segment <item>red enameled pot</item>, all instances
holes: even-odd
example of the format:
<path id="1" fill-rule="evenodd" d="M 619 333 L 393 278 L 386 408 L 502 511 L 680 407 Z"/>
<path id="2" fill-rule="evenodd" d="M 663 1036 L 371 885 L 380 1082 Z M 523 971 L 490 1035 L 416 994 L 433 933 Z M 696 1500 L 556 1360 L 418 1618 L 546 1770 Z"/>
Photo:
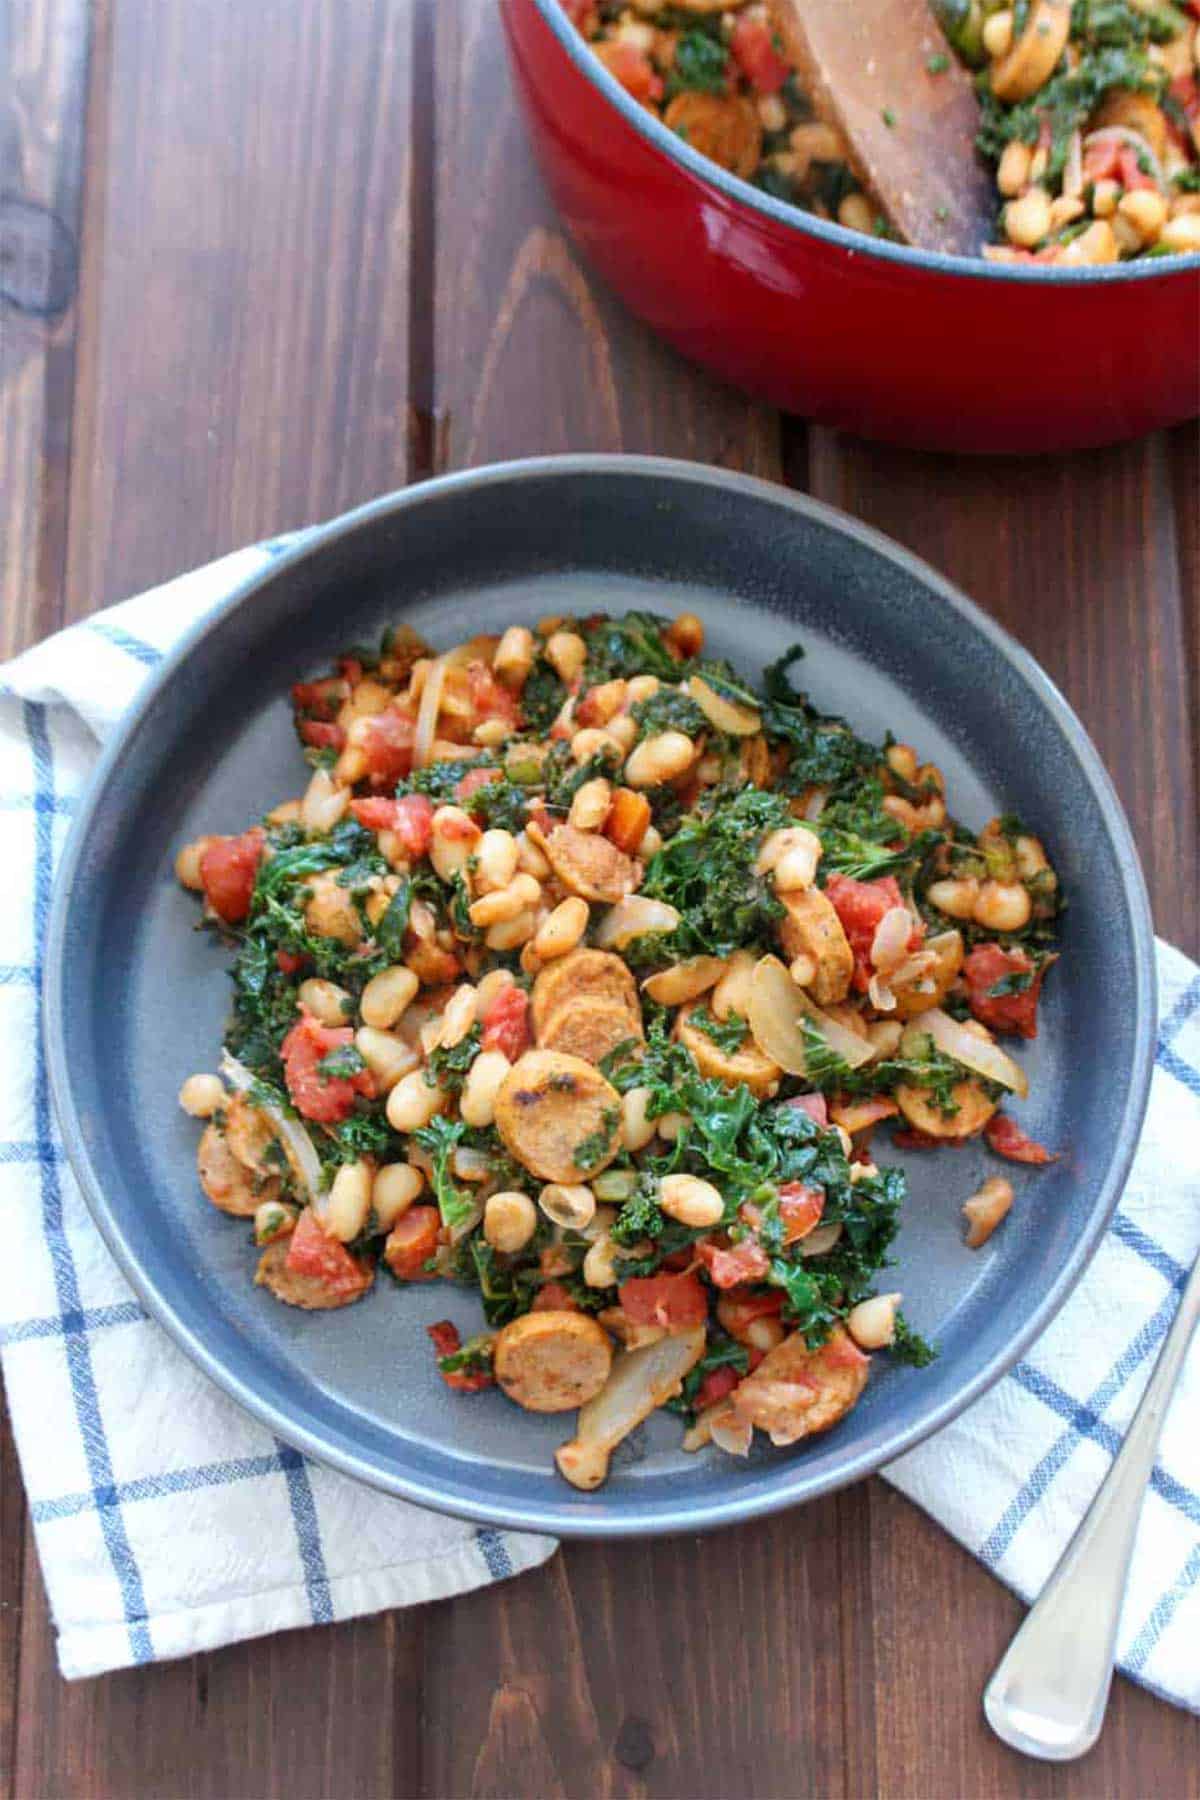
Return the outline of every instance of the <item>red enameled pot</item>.
<path id="1" fill-rule="evenodd" d="M 934 255 L 854 234 L 777 201 L 704 159 L 626 94 L 596 59 L 555 0 L 500 0 L 517 82 L 540 164 L 559 210 L 587 258 L 639 316 L 686 355 L 781 408 L 859 434 L 915 447 L 976 452 L 1060 451 L 1108 443 L 1186 420 L 1200 411 L 1200 258 L 1165 258 L 1083 270 L 1008 266 Z"/>

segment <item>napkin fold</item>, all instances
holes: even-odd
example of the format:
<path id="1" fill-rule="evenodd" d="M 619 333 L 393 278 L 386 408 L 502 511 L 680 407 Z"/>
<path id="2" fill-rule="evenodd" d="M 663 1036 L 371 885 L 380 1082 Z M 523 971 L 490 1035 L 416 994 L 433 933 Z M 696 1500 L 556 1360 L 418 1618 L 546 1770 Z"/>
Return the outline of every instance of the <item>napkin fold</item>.
<path id="1" fill-rule="evenodd" d="M 9 874 L 0 903 L 0 1010 L 8 1067 L 0 1092 L 0 1209 L 7 1255 L 0 1261 L 0 1359 L 64 1676 L 72 1678 L 203 1650 L 238 1639 L 447 1596 L 532 1568 L 553 1553 L 553 1539 L 475 1527 L 380 1495 L 299 1455 L 241 1412 L 183 1357 L 136 1301 L 92 1224 L 67 1164 L 52 1114 L 39 1024 L 44 934 L 55 864 L 102 741 L 165 653 L 195 621 L 294 539 L 238 552 L 60 633 L 0 670 L 0 863 Z M 1177 951 L 1159 943 L 1160 1035 L 1147 1123 L 1131 1177 L 1112 1227 L 1084 1278 L 1052 1326 L 1014 1370 L 961 1418 L 884 1473 L 1026 1599 L 1039 1591 L 1104 1476 L 1138 1400 L 1200 1244 L 1200 971 Z M 1167 1698 L 1200 1712 L 1200 1435 L 1192 1425 L 1200 1399 L 1200 1351 L 1194 1348 L 1168 1419 L 1138 1538 L 1118 1649 L 1123 1670 Z"/>

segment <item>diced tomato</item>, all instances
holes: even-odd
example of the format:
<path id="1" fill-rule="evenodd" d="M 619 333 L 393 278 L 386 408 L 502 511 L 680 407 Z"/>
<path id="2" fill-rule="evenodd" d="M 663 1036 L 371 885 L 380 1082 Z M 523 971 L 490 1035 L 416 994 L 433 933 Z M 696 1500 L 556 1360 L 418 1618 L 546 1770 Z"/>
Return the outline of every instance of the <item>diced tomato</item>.
<path id="1" fill-rule="evenodd" d="M 265 834 L 261 828 L 255 827 L 238 836 L 218 838 L 211 842 L 201 857 L 200 874 L 206 898 L 213 911 L 228 924 L 236 924 L 245 919 L 250 910 L 257 870 L 262 854 Z"/>
<path id="2" fill-rule="evenodd" d="M 769 1260 L 761 1245 L 751 1236 L 730 1247 L 722 1248 L 710 1242 L 699 1242 L 695 1248 L 706 1268 L 713 1285 L 720 1289 L 726 1289 L 762 1279 L 768 1272 Z"/>
<path id="3" fill-rule="evenodd" d="M 363 664 L 360 659 L 352 656 L 342 656 L 337 659 L 337 667 L 339 675 L 353 688 L 362 680 L 364 672 Z"/>
<path id="4" fill-rule="evenodd" d="M 297 723 L 298 735 L 303 743 L 313 748 L 341 750 L 345 744 L 345 733 L 339 724 L 302 718 Z"/>
<path id="5" fill-rule="evenodd" d="M 306 959 L 303 954 L 280 949 L 276 953 L 277 966 L 283 974 L 295 974 L 304 964 Z"/>
<path id="6" fill-rule="evenodd" d="M 327 1234 L 310 1206 L 301 1213 L 289 1240 L 285 1266 L 294 1273 L 317 1280 L 332 1294 L 344 1299 L 354 1298 L 370 1284 L 370 1271 L 351 1255 L 344 1245 Z"/>
<path id="7" fill-rule="evenodd" d="M 767 18 L 742 14 L 734 25 L 730 41 L 731 50 L 745 77 L 760 94 L 775 94 L 783 87 L 792 71 L 777 49 L 771 25 Z"/>
<path id="8" fill-rule="evenodd" d="M 529 812 L 529 818 L 544 835 L 549 835 L 554 829 L 557 821 L 543 803 L 539 802 L 534 803 Z"/>
<path id="9" fill-rule="evenodd" d="M 730 1365 L 723 1365 L 708 1372 L 697 1390 L 692 1403 L 696 1411 L 702 1411 L 728 1396 L 739 1384 L 743 1377 L 741 1373 Z"/>
<path id="10" fill-rule="evenodd" d="M 502 772 L 497 767 L 473 768 L 459 780 L 455 788 L 455 798 L 459 805 L 466 806 L 473 795 L 479 790 L 498 778 Z"/>
<path id="11" fill-rule="evenodd" d="M 1010 975 L 1026 974 L 1033 969 L 1033 962 L 1022 949 L 1006 950 L 996 943 L 985 943 L 976 946 L 964 961 L 962 973 L 968 989 L 970 1008 L 975 1018 L 994 1031 L 1014 1033 L 1030 1040 L 1037 1036 L 1037 1008 L 1045 966 L 1039 968 L 1026 988 L 1018 993 L 994 996 L 988 991 Z"/>
<path id="12" fill-rule="evenodd" d="M 702 1324 L 708 1317 L 707 1297 L 703 1285 L 695 1274 L 679 1273 L 630 1278 L 619 1286 L 620 1306 L 631 1321 L 638 1324 L 656 1324 L 671 1330 Z"/>
<path id="13" fill-rule="evenodd" d="M 351 800 L 350 810 L 358 823 L 375 832 L 392 831 L 399 838 L 407 854 L 414 860 L 424 856 L 428 851 L 432 838 L 433 803 L 425 794 L 412 794 L 393 800 L 381 796 Z"/>
<path id="14" fill-rule="evenodd" d="M 447 1371 L 439 1369 L 442 1380 L 452 1389 L 463 1392 L 476 1392 L 495 1384 L 490 1368 L 479 1368 L 474 1370 Z M 461 1347 L 461 1338 L 457 1328 L 451 1321 L 442 1321 L 427 1327 L 427 1334 L 433 1342 L 436 1353 L 439 1359 L 454 1355 Z"/>
<path id="15" fill-rule="evenodd" d="M 664 83 L 645 53 L 629 42 L 618 40 L 610 40 L 594 46 L 596 54 L 623 88 L 636 100 L 642 103 L 661 100 L 664 93 Z"/>
<path id="16" fill-rule="evenodd" d="M 510 1062 L 514 1062 L 530 1047 L 531 1039 L 528 1022 L 529 1001 L 527 993 L 515 983 L 509 983 L 499 988 L 489 1003 L 484 1015 L 481 1048 L 485 1050 L 501 1050 Z"/>
<path id="17" fill-rule="evenodd" d="M 828 1112 L 826 1096 L 819 1094 L 805 1094 L 792 1097 L 786 1104 L 808 1114 L 822 1129 L 828 1125 Z"/>
<path id="18" fill-rule="evenodd" d="M 347 682 L 332 676 L 314 682 L 294 684 L 291 690 L 291 697 L 294 708 L 314 720 L 331 721 L 348 695 Z"/>
<path id="19" fill-rule="evenodd" d="M 1027 1136 L 1013 1120 L 1005 1114 L 997 1113 L 986 1124 L 984 1134 L 990 1148 L 997 1154 L 1011 1161 L 1037 1166 L 1041 1166 L 1058 1160 L 1058 1153 L 1053 1153 Z"/>
<path id="20" fill-rule="evenodd" d="M 853 985 L 859 993 L 867 990 L 872 972 L 870 955 L 875 933 L 881 920 L 890 909 L 904 906 L 903 896 L 894 877 L 888 875 L 866 883 L 835 873 L 827 883 L 825 893 L 836 911 L 854 955 L 855 963 Z M 907 945 L 911 951 L 918 947 L 924 934 L 923 926 L 915 923 Z"/>
<path id="21" fill-rule="evenodd" d="M 472 661 L 467 668 L 468 688 L 476 724 L 492 719 L 500 719 L 515 727 L 518 715 L 517 702 L 513 694 L 498 681 L 483 661 Z"/>
<path id="22" fill-rule="evenodd" d="M 862 1099 L 847 1100 L 843 1098 L 836 1099 L 831 1108 L 831 1117 L 833 1122 L 852 1135 L 869 1129 L 882 1120 L 895 1116 L 899 1110 L 895 1101 L 881 1095 Z"/>
<path id="23" fill-rule="evenodd" d="M 357 1095 L 374 1098 L 375 1086 L 370 1071 L 362 1070 L 350 1077 L 325 1075 L 319 1069 L 320 1062 L 334 1050 L 352 1043 L 355 1032 L 349 1027 L 332 1028 L 321 1025 L 310 1013 L 302 1010 L 300 1018 L 284 1039 L 280 1050 L 289 1094 L 298 1111 L 307 1119 L 326 1124 L 341 1122 L 353 1112 Z"/>
<path id="24" fill-rule="evenodd" d="M 614 792 L 611 805 L 603 827 L 603 833 L 619 850 L 628 855 L 634 854 L 639 846 L 652 819 L 650 803 L 645 796 L 629 788 L 619 787 Z"/>
<path id="25" fill-rule="evenodd" d="M 779 1187 L 779 1212 L 784 1228 L 784 1242 L 787 1246 L 804 1238 L 819 1224 L 824 1211 L 825 1199 L 824 1189 L 809 1186 L 801 1182 L 788 1182 Z"/>
<path id="26" fill-rule="evenodd" d="M 408 715 L 393 707 L 372 716 L 366 720 L 362 748 L 366 759 L 368 776 L 372 785 L 378 788 L 390 788 L 411 772 L 415 723 Z"/>
<path id="27" fill-rule="evenodd" d="M 532 1304 L 530 1311 L 548 1310 L 559 1311 L 582 1311 L 581 1307 L 563 1284 L 556 1282 L 548 1282 L 542 1286 Z"/>
<path id="28" fill-rule="evenodd" d="M 433 1278 L 425 1266 L 437 1251 L 441 1226 L 440 1214 L 437 1207 L 429 1205 L 416 1205 L 398 1219 L 385 1239 L 384 1258 L 393 1274 L 399 1280 L 414 1281 Z"/>

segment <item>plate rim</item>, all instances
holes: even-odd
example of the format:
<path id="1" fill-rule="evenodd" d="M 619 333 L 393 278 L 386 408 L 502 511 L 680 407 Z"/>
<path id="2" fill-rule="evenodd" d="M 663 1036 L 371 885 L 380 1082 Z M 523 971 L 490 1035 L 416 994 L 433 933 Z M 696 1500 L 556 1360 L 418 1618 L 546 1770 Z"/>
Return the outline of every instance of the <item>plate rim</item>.
<path id="1" fill-rule="evenodd" d="M 762 478 L 683 459 L 624 453 L 571 453 L 503 461 L 447 474 L 391 492 L 296 534 L 295 542 L 238 583 L 223 600 L 190 627 L 151 673 L 106 743 L 81 800 L 56 869 L 43 956 L 45 976 L 40 1019 L 52 1102 L 67 1156 L 93 1222 L 146 1311 L 222 1392 L 286 1443 L 319 1462 L 379 1491 L 482 1525 L 588 1539 L 638 1538 L 733 1525 L 832 1493 L 875 1472 L 941 1430 L 999 1381 L 1056 1317 L 1104 1238 L 1132 1163 L 1149 1099 L 1157 1032 L 1157 1003 L 1152 916 L 1142 866 L 1128 821 L 1104 763 L 1069 701 L 1028 650 L 935 568 L 891 538 L 834 506 Z M 1101 1178 L 1088 1221 L 1046 1292 L 996 1358 L 927 1414 L 886 1433 L 887 1449 L 868 1443 L 824 1475 L 806 1478 L 803 1456 L 781 1462 L 772 1480 L 739 1493 L 685 1501 L 678 1510 L 636 1494 L 589 1514 L 575 1509 L 565 1493 L 563 1503 L 535 1501 L 508 1506 L 445 1495 L 432 1483 L 324 1441 L 320 1433 L 258 1393 L 216 1355 L 144 1274 L 111 1209 L 89 1152 L 69 1080 L 63 989 L 70 903 L 84 848 L 126 744 L 195 647 L 258 591 L 312 554 L 367 524 L 457 492 L 557 475 L 566 477 L 613 474 L 665 479 L 739 493 L 815 521 L 904 569 L 992 645 L 1056 720 L 1089 783 L 1115 847 L 1133 938 L 1135 1003 L 1132 1065 L 1123 1098 L 1115 1155 Z"/>

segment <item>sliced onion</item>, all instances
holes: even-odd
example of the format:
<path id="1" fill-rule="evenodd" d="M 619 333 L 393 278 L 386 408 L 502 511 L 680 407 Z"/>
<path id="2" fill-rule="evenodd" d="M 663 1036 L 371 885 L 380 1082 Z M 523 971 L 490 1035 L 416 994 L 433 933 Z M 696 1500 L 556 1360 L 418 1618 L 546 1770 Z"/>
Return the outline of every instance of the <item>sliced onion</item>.
<path id="1" fill-rule="evenodd" d="M 704 1325 L 674 1333 L 634 1351 L 618 1353 L 613 1362 L 611 1374 L 600 1393 L 580 1409 L 576 1437 L 556 1452 L 558 1469 L 572 1485 L 589 1490 L 599 1486 L 606 1476 L 611 1451 L 663 1402 L 677 1393 L 684 1376 L 701 1359 L 707 1339 Z"/>
<path id="2" fill-rule="evenodd" d="M 595 935 L 594 941 L 597 947 L 605 949 L 619 949 L 635 938 L 647 933 L 665 933 L 673 930 L 681 921 L 677 909 L 663 902 L 634 895 L 621 900 L 611 907 Z"/>
<path id="3" fill-rule="evenodd" d="M 829 792 L 827 788 L 818 786 L 810 790 L 803 809 L 803 816 L 806 821 L 813 822 L 819 820 L 828 800 Z"/>
<path id="4" fill-rule="evenodd" d="M 709 1417 L 708 1426 L 712 1441 L 729 1454 L 745 1457 L 749 1454 L 753 1433 L 753 1424 L 747 1419 L 742 1419 L 728 1400 L 709 1410 L 715 1416 Z"/>
<path id="5" fill-rule="evenodd" d="M 1084 159 L 1090 145 L 1117 144 L 1134 150 L 1137 155 L 1146 159 L 1151 174 L 1161 190 L 1165 191 L 1167 185 L 1162 166 L 1149 141 L 1141 132 L 1131 127 L 1118 125 L 1101 128 L 1090 133 L 1083 139 L 1082 148 Z"/>
<path id="6" fill-rule="evenodd" d="M 868 1062 L 874 1053 L 872 1044 L 824 1014 L 792 978 L 779 958 L 767 955 L 756 964 L 751 984 L 748 1015 L 751 1031 L 759 1049 L 790 1074 L 807 1075 L 804 1021 L 810 1021 L 832 1050 L 852 1069 Z"/>
<path id="7" fill-rule="evenodd" d="M 452 1167 L 454 1175 L 461 1180 L 473 1183 L 481 1182 L 487 1179 L 491 1173 L 491 1160 L 483 1151 L 459 1145 L 452 1152 Z"/>
<path id="8" fill-rule="evenodd" d="M 1084 188 L 1082 160 L 1082 143 L 1080 130 L 1076 129 L 1072 133 L 1069 143 L 1062 179 L 1062 193 L 1065 198 L 1074 198 L 1082 196 Z"/>
<path id="9" fill-rule="evenodd" d="M 885 976 L 894 973 L 907 957 L 909 940 L 912 934 L 913 922 L 907 908 L 900 904 L 888 909 L 881 918 L 873 936 L 869 959 L 877 972 Z"/>
<path id="10" fill-rule="evenodd" d="M 820 1224 L 799 1241 L 799 1249 L 802 1257 L 813 1258 L 826 1254 L 834 1248 L 841 1238 L 843 1231 L 842 1221 L 832 1221 L 827 1223 Z"/>
<path id="11" fill-rule="evenodd" d="M 418 768 L 427 766 L 431 756 L 446 677 L 447 664 L 445 656 L 439 656 L 430 665 L 422 688 L 414 734 L 413 751 L 413 767 Z"/>
<path id="12" fill-rule="evenodd" d="M 267 1099 L 255 1099 L 254 1104 L 270 1121 L 287 1155 L 293 1170 L 311 1202 L 319 1211 L 324 1208 L 326 1197 L 323 1193 L 321 1168 L 315 1149 L 307 1132 L 300 1124 Z M 254 1087 L 256 1079 L 253 1073 L 224 1049 L 221 1060 L 222 1074 L 236 1091 L 247 1093 Z"/>
<path id="13" fill-rule="evenodd" d="M 1029 1093 L 1028 1081 L 1022 1069 L 992 1040 L 979 1037 L 939 1008 L 932 1008 L 914 1017 L 905 1033 L 905 1042 L 910 1035 L 928 1034 L 937 1049 L 975 1074 L 999 1084 L 1023 1097 Z"/>
<path id="14" fill-rule="evenodd" d="M 761 729 L 761 715 L 750 707 L 731 701 L 720 694 L 699 676 L 692 676 L 686 686 L 689 696 L 716 729 L 728 735 L 743 737 L 754 735 Z"/>

